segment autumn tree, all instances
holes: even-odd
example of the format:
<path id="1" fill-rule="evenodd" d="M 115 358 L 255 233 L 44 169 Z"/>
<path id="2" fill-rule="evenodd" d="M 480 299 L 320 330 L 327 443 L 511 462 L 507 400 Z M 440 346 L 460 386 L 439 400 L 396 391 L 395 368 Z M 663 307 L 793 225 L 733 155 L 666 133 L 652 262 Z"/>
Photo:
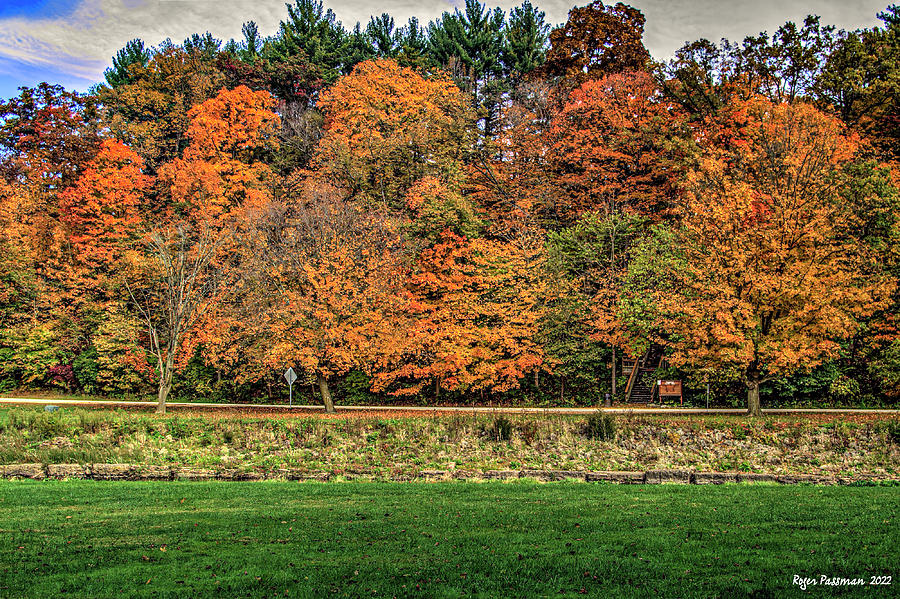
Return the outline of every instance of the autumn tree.
<path id="1" fill-rule="evenodd" d="M 508 124 L 497 146 L 504 149 L 496 160 L 470 160 L 471 184 L 481 204 L 487 208 L 501 228 L 539 225 L 552 231 L 572 225 L 583 214 L 594 211 L 608 215 L 623 210 L 636 211 L 658 219 L 666 217 L 672 206 L 673 182 L 692 151 L 690 136 L 683 113 L 662 95 L 655 80 L 646 71 L 630 71 L 586 81 L 570 92 L 564 102 L 558 103 L 553 89 L 534 81 L 520 90 L 518 102 L 509 112 Z"/>
<path id="2" fill-rule="evenodd" d="M 146 349 L 142 349 L 142 340 L 147 340 L 140 316 L 139 311 L 130 310 L 126 302 L 118 302 L 113 304 L 109 304 L 103 318 L 92 332 L 90 340 L 90 346 L 75 359 L 72 366 L 79 385 L 85 392 L 106 395 L 142 394 L 153 389 L 154 370 L 149 361 Z"/>
<path id="3" fill-rule="evenodd" d="M 555 210 L 562 191 L 551 173 L 548 163 L 549 153 L 548 147 L 550 126 L 555 110 L 554 87 L 539 78 L 527 78 L 513 92 L 514 100 L 506 112 L 503 124 L 491 152 L 481 151 L 473 153 L 465 165 L 467 176 L 464 183 L 467 195 L 484 215 L 487 235 L 500 238 L 513 238 L 525 231 L 536 234 L 542 229 L 552 229 L 556 224 Z"/>
<path id="4" fill-rule="evenodd" d="M 371 373 L 381 357 L 388 353 L 398 334 L 391 316 L 397 305 L 404 269 L 398 228 L 391 220 L 348 203 L 335 188 L 309 178 L 299 193 L 284 198 L 283 203 L 272 203 L 254 225 L 241 270 L 244 282 L 222 311 L 222 318 L 212 327 L 227 327 L 231 335 L 212 342 L 213 350 L 231 359 L 235 337 L 250 348 L 249 379 L 267 370 L 298 366 L 315 377 L 328 413 L 335 409 L 328 381 L 355 368 Z"/>
<path id="5" fill-rule="evenodd" d="M 648 65 L 650 56 L 642 41 L 645 21 L 644 15 L 637 9 L 620 2 L 610 7 L 598 0 L 586 6 L 570 9 L 567 22 L 550 33 L 550 46 L 544 68 L 547 75 L 560 79 L 564 87 L 574 87 L 589 79 L 595 79 L 625 71 L 644 70 Z"/>
<path id="6" fill-rule="evenodd" d="M 102 86 L 96 91 L 103 108 L 103 119 L 113 136 L 135 150 L 145 161 L 150 172 L 154 173 L 158 166 L 180 156 L 189 141 L 186 132 L 191 120 L 188 114 L 192 107 L 214 96 L 223 86 L 226 78 L 213 61 L 199 49 L 192 50 L 167 42 L 154 49 L 145 66 L 141 60 L 128 65 L 128 79 L 111 87 Z"/>
<path id="7" fill-rule="evenodd" d="M 278 117 L 273 111 L 274 99 L 266 92 L 253 92 L 244 85 L 232 90 L 223 89 L 214 97 L 191 109 L 188 114 L 190 122 L 185 134 L 190 141 L 182 158 L 175 159 L 160 169 L 160 178 L 168 187 L 174 210 L 198 222 L 223 228 L 228 224 L 243 220 L 252 212 L 266 206 L 271 195 L 272 170 L 263 160 L 267 151 L 276 148 Z"/>
<path id="8" fill-rule="evenodd" d="M 95 155 L 100 144 L 95 101 L 57 86 L 42 84 L 36 88 L 24 88 L 18 96 L 0 104 L 0 177 L 4 183 L 0 191 L 0 204 L 6 218 L 0 239 L 8 248 L 19 252 L 47 277 L 62 270 L 64 233 L 60 226 L 60 193 L 75 183 L 86 166 Z"/>
<path id="9" fill-rule="evenodd" d="M 244 85 L 255 91 L 268 91 L 286 106 L 307 108 L 312 104 L 316 95 L 323 85 L 323 81 L 319 66 L 311 63 L 301 56 L 293 56 L 285 59 L 275 60 L 259 56 L 255 57 L 252 61 L 239 59 L 240 54 L 236 51 L 232 53 L 223 52 L 217 57 L 216 65 L 225 76 L 227 87 L 234 88 Z"/>
<path id="10" fill-rule="evenodd" d="M 684 154 L 688 136 L 680 113 L 660 95 L 655 81 L 648 73 L 640 71 L 616 74 L 586 82 L 572 92 L 560 111 L 553 116 L 547 135 L 547 165 L 562 192 L 555 211 L 565 223 L 587 211 L 596 210 L 609 214 L 625 209 L 662 216 L 670 209 L 673 193 L 672 182 L 676 174 L 680 154 Z"/>
<path id="11" fill-rule="evenodd" d="M 749 413 L 760 415 L 760 384 L 791 372 L 812 367 L 838 354 L 839 342 L 856 332 L 859 319 L 883 305 L 894 283 L 878 269 L 870 248 L 844 231 L 841 224 L 858 219 L 845 202 L 844 169 L 856 159 L 857 139 L 846 133 L 840 123 L 805 104 L 776 104 L 756 98 L 733 108 L 747 120 L 728 147 L 707 147 L 699 166 L 687 176 L 678 240 L 686 266 L 672 274 L 676 282 L 660 301 L 667 307 L 667 324 L 673 364 L 727 371 L 747 385 Z"/>
<path id="12" fill-rule="evenodd" d="M 169 205 L 147 219 L 144 228 L 150 231 L 133 254 L 126 281 L 133 303 L 139 310 L 147 332 L 148 351 L 154 360 L 158 379 L 158 411 L 164 411 L 174 375 L 191 356 L 198 343 L 197 329 L 205 315 L 217 309 L 223 281 L 232 279 L 237 274 L 233 266 L 239 244 L 247 234 L 252 220 L 271 203 L 271 169 L 260 159 L 278 143 L 275 134 L 278 118 L 271 109 L 275 104 L 270 94 L 241 86 L 232 90 L 222 89 L 219 94 L 190 110 L 186 136 L 190 141 L 181 158 L 176 158 L 159 169 L 159 186 L 165 190 Z"/>
<path id="13" fill-rule="evenodd" d="M 102 285 L 104 277 L 107 283 L 114 282 L 126 250 L 141 233 L 141 226 L 148 215 L 144 212 L 151 180 L 143 171 L 143 160 L 120 141 L 104 140 L 95 158 L 90 162 L 74 185 L 63 192 L 60 199 L 61 219 L 66 226 L 66 235 L 72 251 L 77 274 L 72 273 L 81 285 Z"/>
<path id="14" fill-rule="evenodd" d="M 61 193 L 75 182 L 97 151 L 99 144 L 96 101 L 45 83 L 35 88 L 23 88 L 18 96 L 0 103 L 0 252 L 0 309 L 3 313 L 0 331 L 0 351 L 9 356 L 7 371 L 11 379 L 33 385 L 52 384 L 62 380 L 69 390 L 74 383 L 71 362 L 82 346 L 85 332 L 72 301 L 70 274 L 72 263 L 60 210 Z"/>
<path id="15" fill-rule="evenodd" d="M 376 373 L 375 388 L 402 395 L 415 394 L 432 382 L 439 397 L 441 391 L 502 393 L 518 387 L 525 375 L 542 369 L 545 355 L 537 340 L 537 330 L 542 308 L 541 253 L 532 240 L 522 239 L 515 243 L 504 243 L 481 238 L 469 240 L 446 229 L 435 242 L 422 250 L 406 283 L 406 301 L 402 305 L 403 335 L 390 365 Z"/>
<path id="16" fill-rule="evenodd" d="M 133 304 L 140 314 L 146 333 L 146 350 L 153 360 L 157 379 L 157 413 L 165 413 L 167 399 L 172 387 L 173 377 L 194 351 L 188 342 L 192 330 L 216 303 L 228 272 L 216 266 L 214 262 L 226 237 L 204 226 L 177 225 L 160 227 L 150 232 L 140 243 L 138 251 L 133 253 L 125 283 Z"/>
<path id="17" fill-rule="evenodd" d="M 654 79 L 645 71 L 631 71 L 588 80 L 572 91 L 562 109 L 552 114 L 535 148 L 525 145 L 523 153 L 513 156 L 512 165 L 523 159 L 544 171 L 543 185 L 531 188 L 545 190 L 532 207 L 551 231 L 548 240 L 556 288 L 543 332 L 558 362 L 570 361 L 584 364 L 611 352 L 610 390 L 615 397 L 617 389 L 617 365 L 623 346 L 623 331 L 618 318 L 618 296 L 629 258 L 629 247 L 645 221 L 671 217 L 677 173 L 690 145 L 682 114 L 663 98 Z M 568 372 L 569 378 L 579 379 L 578 372 Z M 531 180 L 540 179 L 532 173 L 523 175 Z M 571 369 L 561 366 L 561 375 Z"/>
<path id="18" fill-rule="evenodd" d="M 352 197 L 373 205 L 403 210 L 405 195 L 414 182 L 426 176 L 434 176 L 446 180 L 457 178 L 467 145 L 468 115 L 464 96 L 452 82 L 438 77 L 426 79 L 414 71 L 386 59 L 361 63 L 350 74 L 322 94 L 319 104 L 326 116 L 325 135 L 319 145 L 314 164 L 331 181 L 348 189 Z"/>

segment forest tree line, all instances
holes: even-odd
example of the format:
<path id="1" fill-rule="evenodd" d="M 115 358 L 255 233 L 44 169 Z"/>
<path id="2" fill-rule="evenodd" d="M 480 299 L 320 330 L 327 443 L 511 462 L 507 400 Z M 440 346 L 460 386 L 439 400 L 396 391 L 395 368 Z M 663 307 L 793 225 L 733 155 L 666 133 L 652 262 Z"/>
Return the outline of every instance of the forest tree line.
<path id="1" fill-rule="evenodd" d="M 621 362 L 661 346 L 667 359 L 657 377 L 683 379 L 690 390 L 711 386 L 720 401 L 745 401 L 755 413 L 761 400 L 878 405 L 900 398 L 900 334 L 898 330 L 900 105 L 900 6 L 879 13 L 879 27 L 841 31 L 814 16 L 738 42 L 699 40 L 684 45 L 670 61 L 654 62 L 643 43 L 644 15 L 626 4 L 574 7 L 565 23 L 553 28 L 528 0 L 507 13 L 475 1 L 424 26 L 414 18 L 400 27 L 386 13 L 348 31 L 318 0 L 294 0 L 276 33 L 265 38 L 252 21 L 243 25 L 243 39 L 223 42 L 206 33 L 151 47 L 135 38 L 116 54 L 102 84 L 81 95 L 46 82 L 0 104 L 0 390 L 57 390 L 101 395 L 239 401 L 267 401 L 287 395 L 280 374 L 291 365 L 328 406 L 340 402 L 591 404 L 624 385 Z"/>

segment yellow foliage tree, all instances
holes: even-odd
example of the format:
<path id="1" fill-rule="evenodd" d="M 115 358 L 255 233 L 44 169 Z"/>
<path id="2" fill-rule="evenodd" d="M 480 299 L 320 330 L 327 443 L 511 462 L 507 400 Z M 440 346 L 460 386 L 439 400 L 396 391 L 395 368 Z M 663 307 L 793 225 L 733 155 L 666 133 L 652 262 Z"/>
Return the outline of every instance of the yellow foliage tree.
<path id="1" fill-rule="evenodd" d="M 749 413 L 760 415 L 759 384 L 801 369 L 809 369 L 839 354 L 839 342 L 857 331 L 858 319 L 884 306 L 895 283 L 876 268 L 868 247 L 846 232 L 843 224 L 854 219 L 842 197 L 842 170 L 856 157 L 857 141 L 838 121 L 805 104 L 776 104 L 756 98 L 734 107 L 735 127 L 726 146 L 708 146 L 698 167 L 687 178 L 678 234 L 684 267 L 674 274 L 676 284 L 662 299 L 674 364 L 731 372 L 747 384 Z"/>

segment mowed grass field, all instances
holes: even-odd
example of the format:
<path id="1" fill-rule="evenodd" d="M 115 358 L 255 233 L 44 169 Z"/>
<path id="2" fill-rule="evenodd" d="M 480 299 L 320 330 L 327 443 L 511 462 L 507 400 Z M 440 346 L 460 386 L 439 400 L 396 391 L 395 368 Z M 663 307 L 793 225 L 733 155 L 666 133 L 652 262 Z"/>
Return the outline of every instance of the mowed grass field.
<path id="1" fill-rule="evenodd" d="M 299 483 L 277 482 L 235 483 L 51 481 L 0 481 L 0 597 L 466 597 L 674 597 L 897 596 L 900 570 L 900 488 L 739 485 L 713 487 L 669 486 L 624 486 L 583 483 Z M 865 578 L 866 587 L 808 587 L 805 593 L 792 583 L 794 576 Z M 867 586 L 871 576 L 893 576 L 893 586 Z"/>

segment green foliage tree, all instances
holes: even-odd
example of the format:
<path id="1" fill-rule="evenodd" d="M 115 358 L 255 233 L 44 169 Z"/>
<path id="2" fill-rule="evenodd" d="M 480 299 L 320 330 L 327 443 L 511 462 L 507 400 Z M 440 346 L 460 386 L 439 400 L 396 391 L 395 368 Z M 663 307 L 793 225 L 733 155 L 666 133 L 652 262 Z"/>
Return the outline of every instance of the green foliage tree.
<path id="1" fill-rule="evenodd" d="M 552 356 L 561 376 L 571 377 L 581 390 L 592 390 L 599 394 L 597 373 L 609 371 L 610 385 L 604 388 L 616 393 L 616 368 L 608 369 L 609 357 L 615 363 L 618 348 L 621 352 L 625 338 L 620 317 L 620 291 L 627 272 L 632 247 L 640 237 L 645 219 L 635 214 L 620 211 L 603 214 L 587 213 L 571 226 L 548 235 L 548 268 L 556 284 L 544 329 L 552 343 Z M 578 373 L 576 366 L 592 365 L 593 370 Z"/>
<path id="2" fill-rule="evenodd" d="M 501 58 L 505 74 L 515 82 L 519 81 L 524 75 L 533 71 L 542 65 L 545 59 L 550 26 L 545 21 L 545 13 L 532 5 L 529 0 L 525 0 L 521 6 L 511 9 L 508 21 L 504 30 L 503 47 L 501 51 Z"/>
<path id="3" fill-rule="evenodd" d="M 212 61 L 217 57 L 222 44 L 221 40 L 214 37 L 209 31 L 202 34 L 195 33 L 185 39 L 182 45 L 185 51 L 203 60 Z"/>
<path id="4" fill-rule="evenodd" d="M 379 17 L 372 16 L 366 28 L 366 35 L 371 42 L 374 52 L 374 56 L 381 58 L 394 58 L 397 53 L 400 39 L 396 30 L 393 17 L 386 13 L 382 13 Z"/>
<path id="5" fill-rule="evenodd" d="M 133 82 L 132 81 L 133 74 L 130 72 L 132 65 L 136 65 L 142 68 L 148 65 L 151 55 L 151 51 L 145 47 L 143 42 L 140 38 L 136 38 L 129 41 L 112 59 L 112 67 L 108 68 L 104 73 L 105 80 L 113 88 Z"/>
<path id="6" fill-rule="evenodd" d="M 419 23 L 417 17 L 411 17 L 406 25 L 396 30 L 395 34 L 397 41 L 396 61 L 403 66 L 424 70 L 429 60 L 427 55 L 428 41 L 427 31 Z"/>
<path id="7" fill-rule="evenodd" d="M 348 72 L 347 55 L 349 44 L 349 36 L 331 9 L 325 9 L 321 0 L 295 0 L 294 4 L 287 4 L 288 18 L 280 22 L 279 31 L 264 49 L 263 55 L 274 60 L 283 60 L 299 55 L 321 68 L 323 77 L 326 83 L 333 83 L 343 72 Z"/>
<path id="8" fill-rule="evenodd" d="M 885 26 L 861 30 L 845 34 L 830 55 L 816 84 L 816 92 L 820 105 L 835 109 L 844 122 L 867 135 L 883 159 L 900 161 L 900 76 L 900 6 L 892 5 L 879 15 Z"/>
<path id="9" fill-rule="evenodd" d="M 436 64 L 450 69 L 462 89 L 472 93 L 475 106 L 482 110 L 482 130 L 487 138 L 493 135 L 499 109 L 500 95 L 504 90 L 500 57 L 503 50 L 503 34 L 505 15 L 500 9 L 489 10 L 477 0 L 466 0 L 464 12 L 456 9 L 454 13 L 444 13 L 441 18 L 429 24 L 429 52 Z"/>

